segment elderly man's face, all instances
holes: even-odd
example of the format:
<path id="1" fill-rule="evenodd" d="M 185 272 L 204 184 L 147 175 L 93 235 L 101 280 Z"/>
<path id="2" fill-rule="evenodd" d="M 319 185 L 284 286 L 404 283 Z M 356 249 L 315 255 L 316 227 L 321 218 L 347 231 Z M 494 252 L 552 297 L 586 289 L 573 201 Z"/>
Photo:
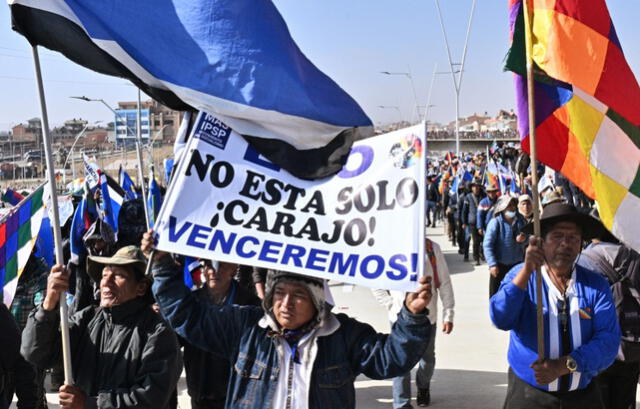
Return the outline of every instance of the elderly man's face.
<path id="1" fill-rule="evenodd" d="M 108 265 L 103 268 L 102 277 L 100 283 L 100 307 L 111 307 L 119 305 L 145 294 L 148 284 L 144 281 L 137 281 L 133 272 L 121 266 L 112 265 Z"/>
<path id="2" fill-rule="evenodd" d="M 283 328 L 289 330 L 299 329 L 313 318 L 316 313 L 316 309 L 310 294 L 305 286 L 301 284 L 288 282 L 284 281 L 277 284 L 274 290 L 273 299 L 273 312 L 277 322 Z"/>
<path id="3" fill-rule="evenodd" d="M 543 249 L 546 261 L 550 267 L 559 272 L 564 273 L 570 272 L 577 257 L 581 250 L 582 238 L 582 234 L 581 230 L 577 224 L 573 222 L 559 222 L 554 225 L 544 238 Z"/>
<path id="4" fill-rule="evenodd" d="M 227 290 L 237 270 L 238 265 L 234 263 L 220 262 L 217 269 L 215 269 L 208 263 L 204 269 L 204 274 L 206 281 L 208 287 L 215 290 Z"/>
<path id="5" fill-rule="evenodd" d="M 495 200 L 497 197 L 498 196 L 498 192 L 496 191 L 487 191 L 487 195 L 491 200 Z"/>

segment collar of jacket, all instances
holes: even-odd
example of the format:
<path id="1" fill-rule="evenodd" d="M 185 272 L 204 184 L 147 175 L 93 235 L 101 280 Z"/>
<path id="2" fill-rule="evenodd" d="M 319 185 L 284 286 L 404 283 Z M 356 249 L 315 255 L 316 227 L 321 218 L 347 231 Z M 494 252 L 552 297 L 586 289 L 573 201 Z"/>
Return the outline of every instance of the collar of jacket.
<path id="1" fill-rule="evenodd" d="M 113 322 L 120 322 L 125 320 L 131 316 L 138 316 L 143 308 L 147 308 L 150 309 L 151 307 L 147 301 L 142 297 L 138 297 L 121 304 L 111 307 L 107 307 L 101 308 L 106 315 L 110 317 Z"/>
<path id="2" fill-rule="evenodd" d="M 329 308 L 325 308 L 324 315 L 319 324 L 316 328 L 315 336 L 317 337 L 330 335 L 339 329 L 340 323 L 336 316 L 331 312 Z M 269 328 L 274 331 L 279 331 L 280 329 L 277 323 L 271 314 L 265 313 L 258 323 L 258 326 L 262 328 Z"/>

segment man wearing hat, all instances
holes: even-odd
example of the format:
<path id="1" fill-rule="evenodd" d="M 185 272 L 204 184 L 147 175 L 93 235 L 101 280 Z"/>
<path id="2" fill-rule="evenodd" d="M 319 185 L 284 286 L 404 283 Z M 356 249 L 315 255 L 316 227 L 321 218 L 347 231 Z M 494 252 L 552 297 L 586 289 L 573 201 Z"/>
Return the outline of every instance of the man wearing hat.
<path id="1" fill-rule="evenodd" d="M 494 212 L 494 207 L 497 201 L 499 194 L 499 188 L 495 184 L 491 183 L 486 186 L 486 197 L 483 198 L 478 205 L 476 226 L 480 235 L 484 236 L 486 230 L 486 226 L 493 216 Z"/>
<path id="2" fill-rule="evenodd" d="M 476 265 L 480 265 L 481 249 L 482 239 L 477 226 L 478 208 L 480 203 L 484 197 L 481 180 L 476 178 L 471 182 L 471 192 L 466 195 L 461 216 L 462 214 L 462 219 L 463 229 L 468 230 L 473 241 L 473 257 Z M 464 255 L 464 260 L 468 262 L 468 247 Z"/>
<path id="3" fill-rule="evenodd" d="M 120 249 L 111 257 L 89 256 L 87 273 L 99 284 L 100 305 L 88 307 L 69 317 L 69 325 L 72 367 L 75 384 L 60 386 L 59 401 L 62 408 L 128 408 L 137 407 L 165 409 L 169 407 L 169 398 L 177 383 L 181 367 L 178 342 L 175 335 L 151 308 L 152 299 L 149 290 L 149 280 L 145 275 L 146 260 L 137 246 L 128 246 Z M 21 353 L 28 361 L 43 367 L 50 367 L 61 362 L 61 341 L 58 329 L 60 321 L 58 303 L 70 285 L 67 270 L 58 265 L 53 267 L 48 279 L 47 292 L 43 302 L 30 314 L 22 339 Z"/>
<path id="4" fill-rule="evenodd" d="M 490 313 L 492 321 L 499 329 L 511 331 L 508 359 L 510 365 L 505 409 L 532 408 L 603 409 L 600 392 L 592 380 L 595 375 L 613 362 L 619 346 L 620 333 L 609 285 L 603 277 L 576 264 L 584 240 L 592 238 L 600 228 L 598 222 L 589 216 L 578 212 L 573 206 L 562 203 L 552 203 L 545 208 L 541 218 L 541 237 L 530 238 L 523 263 L 515 266 L 504 279 L 499 290 L 490 300 Z M 537 360 L 537 340 L 535 280 L 538 273 L 543 277 L 544 359 Z M 530 223 L 524 228 L 525 233 L 531 233 L 532 227 Z"/>
<path id="5" fill-rule="evenodd" d="M 407 372 L 417 363 L 425 350 L 430 330 L 427 306 L 431 298 L 429 277 L 421 277 L 417 292 L 408 294 L 390 335 L 376 333 L 372 327 L 342 314 L 333 314 L 325 301 L 323 279 L 280 271 L 271 272 L 267 279 L 262 307 L 228 305 L 221 307 L 200 302 L 183 284 L 181 271 L 168 254 L 155 251 L 153 270 L 154 278 L 153 291 L 163 315 L 178 334 L 193 344 L 229 361 L 232 367 L 225 408 L 289 408 L 293 409 L 342 408 L 356 408 L 354 380 L 361 373 L 373 379 L 390 378 Z M 152 231 L 143 237 L 142 250 L 149 252 L 154 249 Z"/>
<path id="6" fill-rule="evenodd" d="M 524 218 L 528 223 L 532 222 L 533 218 L 533 214 L 531 197 L 527 194 L 523 194 L 518 197 L 518 211 L 520 215 L 524 217 Z"/>

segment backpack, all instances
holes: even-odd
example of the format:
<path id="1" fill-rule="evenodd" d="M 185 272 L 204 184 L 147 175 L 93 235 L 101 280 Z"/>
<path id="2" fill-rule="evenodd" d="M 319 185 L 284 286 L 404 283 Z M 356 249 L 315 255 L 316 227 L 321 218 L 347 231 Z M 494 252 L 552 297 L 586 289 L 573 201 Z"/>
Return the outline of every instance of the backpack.
<path id="1" fill-rule="evenodd" d="M 597 246 L 582 253 L 585 256 L 595 264 L 605 276 L 610 284 L 617 315 L 621 331 L 621 350 L 625 362 L 640 362 L 640 254 L 624 246 L 618 246 L 612 264 L 611 259 L 614 254 L 610 254 L 603 246 Z"/>

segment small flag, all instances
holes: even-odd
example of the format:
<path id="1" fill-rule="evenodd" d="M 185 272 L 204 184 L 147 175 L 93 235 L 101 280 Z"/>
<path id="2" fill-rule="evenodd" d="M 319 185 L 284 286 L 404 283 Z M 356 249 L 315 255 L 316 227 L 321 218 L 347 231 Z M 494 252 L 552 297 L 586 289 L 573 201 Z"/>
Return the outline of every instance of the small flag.
<path id="1" fill-rule="evenodd" d="M 91 225 L 98 217 L 97 209 L 91 193 L 89 187 L 85 185 L 85 192 L 83 198 L 76 208 L 72 222 L 70 236 L 70 242 L 71 262 L 79 265 L 80 256 L 86 253 L 86 249 L 83 240 L 84 235 Z"/>
<path id="2" fill-rule="evenodd" d="M 148 212 L 149 216 L 150 228 L 153 228 L 156 218 L 159 212 L 162 205 L 162 196 L 159 185 L 157 183 L 153 170 L 151 170 L 149 178 L 149 185 L 147 203 Z"/>
<path id="3" fill-rule="evenodd" d="M 19 278 L 30 256 L 39 232 L 43 217 L 46 211 L 45 206 L 49 193 L 46 183 L 39 187 L 24 200 L 7 216 L 0 223 L 0 277 L 3 289 L 3 301 L 8 307 L 13 299 Z"/>
<path id="4" fill-rule="evenodd" d="M 137 198 L 139 196 L 135 190 L 135 186 L 133 181 L 129 175 L 124 168 L 120 165 L 119 174 L 119 180 L 121 188 L 124 190 L 125 196 L 125 200 L 132 200 Z"/>
<path id="5" fill-rule="evenodd" d="M 24 196 L 17 192 L 9 188 L 7 188 L 3 194 L 1 200 L 14 206 L 24 199 Z"/>
<path id="6" fill-rule="evenodd" d="M 101 171 L 99 171 L 101 196 L 102 196 L 101 205 L 101 219 L 110 225 L 114 233 L 117 237 L 118 225 L 118 220 L 120 209 L 124 200 L 125 193 L 119 185 L 110 177 Z"/>

